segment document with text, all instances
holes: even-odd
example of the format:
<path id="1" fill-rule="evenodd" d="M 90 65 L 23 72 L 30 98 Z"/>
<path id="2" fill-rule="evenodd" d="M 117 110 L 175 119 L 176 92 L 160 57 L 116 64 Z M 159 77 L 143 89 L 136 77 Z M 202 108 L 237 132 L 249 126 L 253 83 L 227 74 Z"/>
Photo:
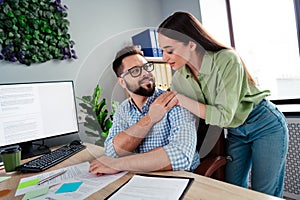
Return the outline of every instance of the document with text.
<path id="1" fill-rule="evenodd" d="M 183 198 L 184 194 L 194 179 L 193 178 L 183 177 L 160 176 L 156 175 L 147 175 L 142 174 L 138 175 L 135 175 L 124 185 L 114 193 L 106 199 L 113 200 L 121 200 L 136 199 L 151 200 L 155 199 L 160 200 L 172 200 L 179 199 Z"/>
<path id="2" fill-rule="evenodd" d="M 15 196 L 21 195 L 27 193 L 47 187 L 49 187 L 48 193 L 39 197 L 35 198 L 35 200 L 44 199 L 56 199 L 81 200 L 86 198 L 92 194 L 118 179 L 128 172 L 122 172 L 117 174 L 109 175 L 105 175 L 98 177 L 88 172 L 89 168 L 89 162 L 85 162 L 79 164 L 52 171 L 21 179 L 16 192 Z M 76 191 L 72 192 L 60 193 L 56 193 L 62 186 L 76 182 L 82 182 Z M 66 170 L 62 175 L 48 181 L 38 186 L 39 181 L 57 173 Z"/>

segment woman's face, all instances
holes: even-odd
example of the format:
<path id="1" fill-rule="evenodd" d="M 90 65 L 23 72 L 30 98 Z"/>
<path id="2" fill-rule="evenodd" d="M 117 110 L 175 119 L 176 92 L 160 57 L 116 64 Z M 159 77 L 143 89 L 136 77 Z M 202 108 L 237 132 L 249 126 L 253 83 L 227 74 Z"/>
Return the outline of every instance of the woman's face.
<path id="1" fill-rule="evenodd" d="M 158 36 L 158 40 L 160 48 L 163 50 L 163 58 L 162 56 L 163 61 L 169 63 L 173 70 L 178 70 L 190 61 L 191 53 L 189 46 L 190 45 L 186 45 L 183 43 L 178 41 L 167 37 L 159 33 Z"/>

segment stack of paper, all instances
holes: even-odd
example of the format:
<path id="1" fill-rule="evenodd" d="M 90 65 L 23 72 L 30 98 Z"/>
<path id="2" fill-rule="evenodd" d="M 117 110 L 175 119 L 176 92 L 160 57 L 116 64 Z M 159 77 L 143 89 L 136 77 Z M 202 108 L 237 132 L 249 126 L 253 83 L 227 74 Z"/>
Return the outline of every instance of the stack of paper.
<path id="1" fill-rule="evenodd" d="M 16 192 L 15 196 L 26 194 L 29 196 L 39 196 L 34 200 L 43 199 L 66 199 L 75 200 L 79 199 L 81 200 L 86 198 L 97 191 L 101 189 L 122 176 L 128 172 L 124 172 L 112 175 L 105 175 L 97 177 L 92 174 L 88 172 L 89 168 L 89 162 L 85 162 L 83 163 L 71 166 L 61 169 L 21 179 Z M 68 170 L 65 173 L 38 186 L 39 181 L 43 179 L 64 170 Z"/>

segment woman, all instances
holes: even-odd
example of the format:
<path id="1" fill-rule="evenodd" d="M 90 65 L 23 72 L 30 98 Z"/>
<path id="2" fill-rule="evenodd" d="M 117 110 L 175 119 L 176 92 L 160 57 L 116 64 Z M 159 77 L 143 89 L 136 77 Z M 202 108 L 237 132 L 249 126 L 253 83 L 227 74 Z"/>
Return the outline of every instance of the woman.
<path id="1" fill-rule="evenodd" d="M 228 140 L 227 152 L 234 160 L 228 161 L 225 172 L 225 180 L 230 183 L 245 187 L 248 187 L 248 175 L 251 168 L 251 189 L 279 197 L 283 196 L 283 188 L 287 149 L 288 147 L 288 134 L 287 123 L 283 114 L 270 101 L 264 98 L 271 94 L 269 90 L 261 90 L 250 75 L 247 70 L 244 63 L 234 50 L 219 43 L 205 31 L 201 24 L 195 17 L 188 13 L 182 12 L 176 12 L 161 23 L 158 29 L 158 38 L 159 44 L 163 51 L 163 60 L 169 63 L 172 69 L 176 71 L 173 77 L 172 84 L 172 89 L 178 92 L 177 98 L 180 105 L 184 107 L 202 119 L 204 119 L 206 124 L 216 125 L 228 129 L 227 142 Z"/>

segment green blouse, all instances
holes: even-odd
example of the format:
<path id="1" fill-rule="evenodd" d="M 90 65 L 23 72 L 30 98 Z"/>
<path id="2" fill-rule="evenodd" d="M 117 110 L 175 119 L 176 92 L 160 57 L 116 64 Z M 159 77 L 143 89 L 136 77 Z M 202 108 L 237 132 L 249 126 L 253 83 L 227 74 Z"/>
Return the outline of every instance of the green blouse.
<path id="1" fill-rule="evenodd" d="M 240 58 L 233 50 L 226 49 L 216 52 L 212 52 L 208 51 L 203 58 L 201 67 L 197 77 L 199 82 L 199 83 L 194 79 L 190 70 L 186 65 L 174 73 L 172 81 L 172 90 L 174 90 L 181 94 L 205 104 L 206 104 L 206 115 L 205 120 L 206 124 L 216 125 L 221 127 L 228 128 L 238 127 L 240 125 L 244 123 L 249 114 L 252 110 L 254 105 L 270 94 L 270 90 L 261 90 L 255 85 L 249 83 Z"/>

